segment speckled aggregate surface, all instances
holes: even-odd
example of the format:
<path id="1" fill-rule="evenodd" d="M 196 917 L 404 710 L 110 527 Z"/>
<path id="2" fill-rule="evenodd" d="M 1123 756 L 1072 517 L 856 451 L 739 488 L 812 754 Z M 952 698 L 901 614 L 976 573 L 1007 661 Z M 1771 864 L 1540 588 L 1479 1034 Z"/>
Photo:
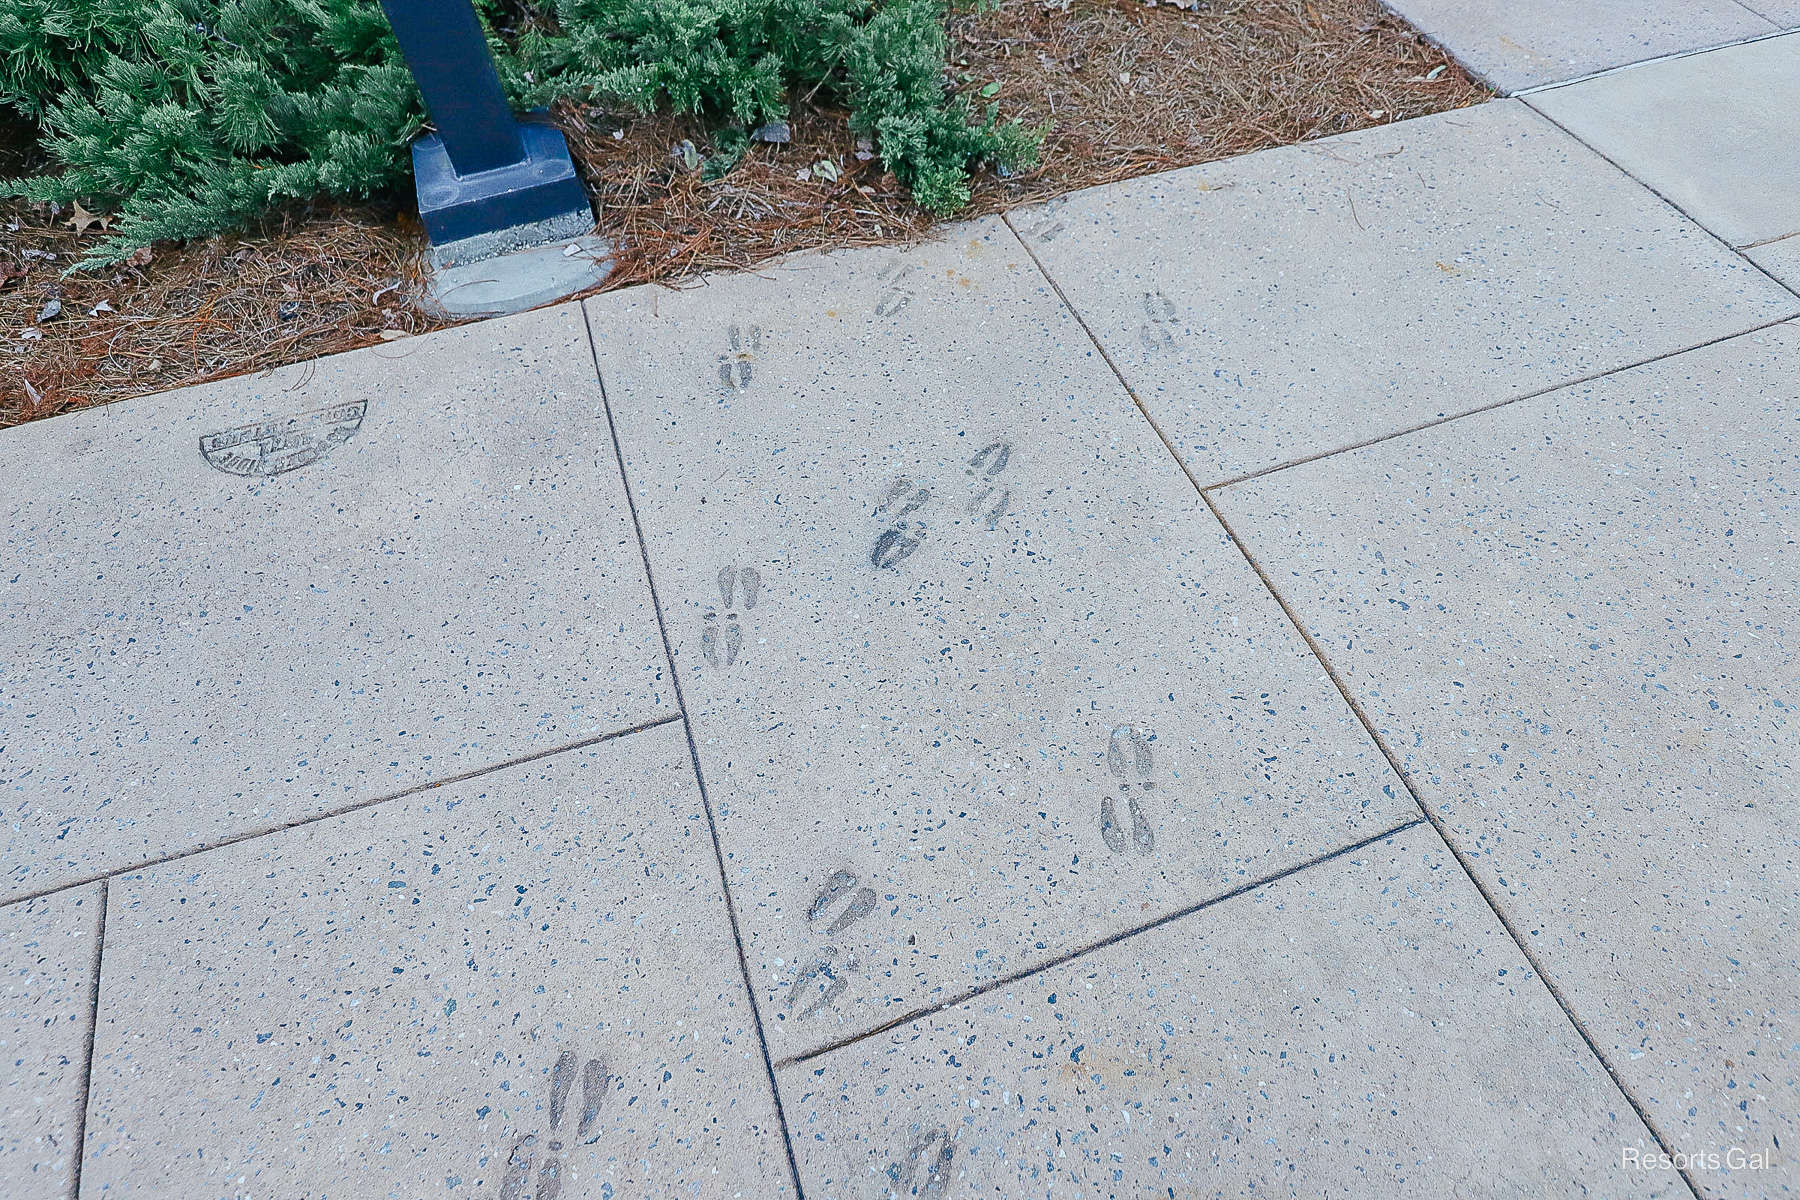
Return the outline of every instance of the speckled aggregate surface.
<path id="1" fill-rule="evenodd" d="M 597 352 L 720 830 L 749 958 L 777 1059 L 839 1040 L 1388 829 L 1417 812 L 1377 748 L 1134 407 L 1001 221 L 990 218 L 909 253 L 849 251 L 682 292 L 627 292 L 589 302 Z"/>
<path id="2" fill-rule="evenodd" d="M 1383 0 L 1393 9 L 1502 92 L 1565 80 L 1666 55 L 1678 54 L 1775 32 L 1782 0 L 1535 0 Z"/>
<path id="3" fill-rule="evenodd" d="M 0 799 L 9 818 L 0 837 L 0 900 L 263 830 L 668 715 L 675 705 L 578 311 L 567 307 L 6 430 L 0 441 L 0 700 Z"/>
<path id="4" fill-rule="evenodd" d="M 1800 123 L 1793 114 L 1794 97 L 1800 94 L 1800 34 L 1789 34 L 1637 67 L 1532 94 L 1530 103 L 1733 246 L 1743 246 L 1800 233 Z"/>
<path id="5" fill-rule="evenodd" d="M 1800 775 L 1796 754 L 1800 553 L 1800 326 L 1789 324 L 1223 490 L 1221 508 L 1357 697 L 1408 773 L 1648 1113 L 1684 1151 L 1800 1146 Z M 1768 1175 L 1717 1181 L 1717 1195 L 1774 1195 L 1800 1188 L 1800 1162 L 1787 1150 Z"/>
<path id="6" fill-rule="evenodd" d="M 1634 1200 L 1686 1194 L 1670 1175 L 1618 1168 L 1620 1146 L 1654 1147 L 1649 1135 L 1430 827 L 1414 826 L 1401 834 L 907 1025 L 781 1071 L 803 1184 L 815 1200 L 916 1193 L 1015 1200 L 1121 1196 L 1456 1197 L 1579 1195 Z"/>
<path id="7" fill-rule="evenodd" d="M 87 1038 L 92 1023 L 96 959 L 101 925 L 101 886 L 96 884 L 0 908 L 0 1196 L 55 1200 L 74 1197 L 76 1155 L 87 1062 Z"/>
<path id="8" fill-rule="evenodd" d="M 0 1196 L 197 1200 L 625 1200 L 630 1197 L 1118 1197 L 1775 1197 L 1800 1195 L 1800 840 L 1794 832 L 1800 321 L 1783 241 L 1736 253 L 1522 103 L 1507 101 L 1097 190 L 900 249 L 806 255 L 679 292 L 651 287 L 0 433 L 0 972 Z M 1593 33 L 1610 46 L 1668 25 L 1656 3 Z M 1707 37 L 1718 9 L 1697 4 L 1683 36 Z"/>
<path id="9" fill-rule="evenodd" d="M 771 1197 L 792 1194 L 765 1063 L 746 1000 L 704 812 L 679 723 L 112 880 L 82 1194 L 197 1199 L 243 1195 L 355 1200 L 546 1195 L 546 1174 L 566 1196 Z"/>
<path id="10" fill-rule="evenodd" d="M 1742 0 L 1747 7 L 1776 24 L 1780 28 L 1786 30 L 1800 29 L 1800 0 Z"/>
<path id="11" fill-rule="evenodd" d="M 1745 254 L 1759 266 L 1791 289 L 1800 292 L 1800 233 L 1771 243 L 1746 250 Z"/>
<path id="12" fill-rule="evenodd" d="M 1520 101 L 1502 101 L 1078 193 L 1010 218 L 1203 486 L 1651 358 L 1796 314 L 1796 298 Z"/>

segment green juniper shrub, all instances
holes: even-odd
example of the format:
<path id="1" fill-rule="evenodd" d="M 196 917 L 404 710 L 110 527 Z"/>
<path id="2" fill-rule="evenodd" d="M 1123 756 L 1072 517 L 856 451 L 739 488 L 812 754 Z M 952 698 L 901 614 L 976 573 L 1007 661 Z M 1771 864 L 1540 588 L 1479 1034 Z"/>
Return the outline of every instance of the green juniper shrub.
<path id="1" fill-rule="evenodd" d="M 8 97 L 48 74 L 59 80 L 38 101 L 43 145 L 60 170 L 6 185 L 6 190 L 35 200 L 74 201 L 118 214 L 110 236 L 90 250 L 85 266 L 114 262 L 154 240 L 202 237 L 238 226 L 274 205 L 324 194 L 361 196 L 394 183 L 408 168 L 408 139 L 420 128 L 420 101 L 379 6 L 357 0 L 135 0 L 131 22 L 115 21 L 119 4 L 94 21 L 85 0 L 28 0 L 65 5 L 60 21 L 41 28 L 28 75 L 16 68 L 7 78 Z"/>
<path id="2" fill-rule="evenodd" d="M 90 248 L 84 267 L 116 262 L 151 241 L 206 236 L 239 226 L 274 206 L 319 195 L 365 196 L 405 178 L 409 142 L 423 125 L 421 102 L 376 0 L 0 0 L 0 101 L 38 122 L 54 172 L 0 185 L 0 192 L 115 213 L 110 236 Z M 509 93 L 521 104 L 543 104 L 562 96 L 697 113 L 721 124 L 707 175 L 716 178 L 742 158 L 751 128 L 785 116 L 790 94 L 822 94 L 848 106 L 854 129 L 871 137 L 887 165 L 929 211 L 951 212 L 968 201 L 968 169 L 984 159 L 1015 168 L 1035 158 L 1038 136 L 946 93 L 943 0 L 558 0 L 552 13 L 539 14 L 521 0 L 477 0 L 485 19 L 503 15 L 516 36 L 489 38 Z"/>
<path id="3" fill-rule="evenodd" d="M 1025 130 L 1017 121 L 997 123 L 997 104 L 990 103 L 977 120 L 966 97 L 947 97 L 944 81 L 946 54 L 945 15 L 940 0 L 891 0 L 854 33 L 845 55 L 845 93 L 852 110 L 852 129 L 871 135 L 889 169 L 913 191 L 915 201 L 930 212 L 950 212 L 962 208 L 970 199 L 967 168 L 970 161 L 989 160 L 1011 171 L 1035 164 L 1042 133 Z"/>
<path id="4" fill-rule="evenodd" d="M 789 93 L 822 96 L 848 105 L 853 129 L 871 136 L 885 163 L 928 211 L 949 212 L 967 204 L 969 164 L 987 159 L 1013 170 L 1034 162 L 1040 137 L 1015 123 L 998 124 L 994 107 L 977 116 L 964 99 L 949 97 L 944 84 L 946 49 L 944 0 L 585 0 L 555 0 L 555 33 L 528 32 L 519 40 L 520 61 L 530 80 L 522 90 L 533 103 L 569 95 L 651 111 L 665 102 L 676 111 L 707 115 L 728 124 L 719 146 L 726 160 L 710 171 L 715 175 L 742 156 L 745 130 L 786 117 Z"/>

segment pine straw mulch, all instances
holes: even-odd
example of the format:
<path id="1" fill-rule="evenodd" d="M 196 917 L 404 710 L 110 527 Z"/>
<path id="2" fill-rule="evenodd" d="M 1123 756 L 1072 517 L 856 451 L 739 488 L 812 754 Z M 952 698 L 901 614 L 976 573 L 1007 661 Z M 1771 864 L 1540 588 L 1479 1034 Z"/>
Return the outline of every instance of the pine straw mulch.
<path id="1" fill-rule="evenodd" d="M 1490 94 L 1374 0 L 1196 0 L 1183 7 L 1124 0 L 1002 0 L 992 12 L 956 14 L 949 24 L 954 81 L 972 94 L 997 81 L 1003 114 L 1050 126 L 1040 169 L 1015 178 L 980 177 L 968 218 L 1084 187 L 1476 103 Z M 183 246 L 159 243 L 136 265 L 61 276 L 95 230 L 76 232 L 69 214 L 13 202 L 0 210 L 0 426 L 415 334 L 448 324 L 416 307 L 424 242 L 415 218 L 390 203 L 320 204 L 282 214 L 254 230 Z M 797 107 L 788 145 L 758 145 L 733 172 L 710 183 L 672 152 L 685 138 L 706 153 L 705 128 L 689 118 L 625 116 L 569 104 L 556 113 L 597 204 L 600 230 L 620 251 L 608 288 L 748 266 L 800 248 L 897 243 L 918 238 L 931 223 L 848 132 L 843 112 Z M 0 154 L 0 176 L 21 170 L 27 154 L 16 140 L 11 155 Z M 823 159 L 840 168 L 834 182 L 812 168 Z M 61 314 L 38 320 L 54 300 Z"/>

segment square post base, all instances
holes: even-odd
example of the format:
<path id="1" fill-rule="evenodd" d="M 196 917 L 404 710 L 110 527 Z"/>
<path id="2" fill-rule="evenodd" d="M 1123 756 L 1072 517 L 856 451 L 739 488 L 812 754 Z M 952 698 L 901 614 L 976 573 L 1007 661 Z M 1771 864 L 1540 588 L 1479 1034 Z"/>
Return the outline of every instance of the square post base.
<path id="1" fill-rule="evenodd" d="M 417 195 L 421 219 L 433 245 L 462 241 L 516 227 L 552 223 L 563 229 L 584 221 L 592 228 L 592 208 L 575 170 L 562 133 L 545 120 L 521 119 L 518 127 L 527 153 L 523 160 L 497 169 L 460 176 L 455 172 L 441 138 L 434 134 L 417 140 L 412 148 Z"/>

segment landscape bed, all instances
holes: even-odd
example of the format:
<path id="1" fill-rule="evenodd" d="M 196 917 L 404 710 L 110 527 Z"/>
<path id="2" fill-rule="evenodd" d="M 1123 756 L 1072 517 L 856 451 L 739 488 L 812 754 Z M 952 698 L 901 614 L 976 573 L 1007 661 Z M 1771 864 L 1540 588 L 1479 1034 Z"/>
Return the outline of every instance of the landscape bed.
<path id="1" fill-rule="evenodd" d="M 984 11 L 957 11 L 947 23 L 953 87 L 1046 133 L 1038 167 L 1009 177 L 977 171 L 971 204 L 955 218 L 976 217 L 1086 187 L 1481 102 L 1491 94 L 1375 0 L 1246 0 L 1178 6 L 1129 0 L 1003 0 Z M 0 203 L 6 234 L 0 249 L 0 426 L 337 352 L 452 324 L 419 306 L 424 236 L 402 195 L 364 204 L 325 202 L 290 207 L 249 230 L 189 243 L 158 243 L 117 267 L 68 272 L 105 230 L 86 210 L 17 201 Z M 757 143 L 730 173 L 710 179 L 702 161 L 717 131 L 691 116 L 625 114 L 594 105 L 561 103 L 554 110 L 595 202 L 599 232 L 618 248 L 618 264 L 604 288 L 652 282 L 677 285 L 706 271 L 745 268 L 796 249 L 908 242 L 935 223 L 849 127 L 845 112 L 796 99 L 786 144 Z M 28 127 L 0 134 L 0 177 L 42 168 Z"/>

